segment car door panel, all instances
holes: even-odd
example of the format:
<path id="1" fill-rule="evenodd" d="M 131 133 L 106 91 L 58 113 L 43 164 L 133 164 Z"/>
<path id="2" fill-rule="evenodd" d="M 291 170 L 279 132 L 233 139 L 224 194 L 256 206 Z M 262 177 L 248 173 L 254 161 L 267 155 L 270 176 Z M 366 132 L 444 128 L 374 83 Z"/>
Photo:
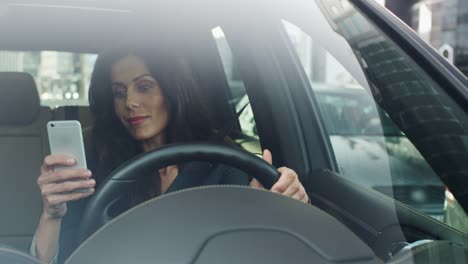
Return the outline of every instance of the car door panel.
<path id="1" fill-rule="evenodd" d="M 430 217 L 419 212 L 374 190 L 358 185 L 338 174 L 328 170 L 322 170 L 312 172 L 313 183 L 308 186 L 312 202 L 344 223 L 368 244 L 376 253 L 380 257 L 385 259 L 392 250 L 392 245 L 401 242 L 411 243 L 420 240 L 428 239 L 437 240 L 446 240 L 454 242 L 466 247 L 468 246 L 468 236 L 435 220 Z"/>

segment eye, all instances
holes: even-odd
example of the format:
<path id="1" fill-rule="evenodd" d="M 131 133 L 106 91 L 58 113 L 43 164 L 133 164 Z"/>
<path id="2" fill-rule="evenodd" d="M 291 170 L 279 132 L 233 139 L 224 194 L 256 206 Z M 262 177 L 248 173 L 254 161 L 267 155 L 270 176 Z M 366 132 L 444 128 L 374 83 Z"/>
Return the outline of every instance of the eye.
<path id="1" fill-rule="evenodd" d="M 146 82 L 142 82 L 137 85 L 139 91 L 143 92 L 147 92 L 151 90 L 154 86 L 154 84 L 150 82 L 144 81 Z"/>
<path id="2" fill-rule="evenodd" d="M 117 87 L 119 88 L 114 88 L 112 89 L 113 97 L 117 99 L 121 99 L 126 97 L 127 93 L 126 89 L 122 87 Z"/>

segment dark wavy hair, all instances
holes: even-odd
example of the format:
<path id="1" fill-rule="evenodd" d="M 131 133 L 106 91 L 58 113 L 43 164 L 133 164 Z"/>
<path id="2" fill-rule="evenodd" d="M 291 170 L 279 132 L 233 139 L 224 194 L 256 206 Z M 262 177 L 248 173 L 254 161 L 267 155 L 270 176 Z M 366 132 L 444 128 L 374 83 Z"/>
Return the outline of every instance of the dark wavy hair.
<path id="1" fill-rule="evenodd" d="M 122 163 L 143 152 L 142 146 L 128 132 L 116 115 L 113 103 L 113 96 L 111 90 L 111 68 L 114 63 L 127 56 L 132 55 L 142 58 L 152 75 L 159 83 L 165 99 L 169 114 L 169 121 L 166 130 L 166 143 L 170 143 L 207 140 L 211 137 L 214 131 L 209 113 L 200 90 L 198 78 L 190 62 L 188 54 L 184 54 L 184 49 L 179 49 L 172 45 L 152 45 L 146 44 L 122 44 L 113 49 L 99 55 L 96 62 L 92 76 L 89 92 L 90 107 L 94 117 L 91 141 L 91 155 L 89 164 L 96 178 L 98 184 Z"/>

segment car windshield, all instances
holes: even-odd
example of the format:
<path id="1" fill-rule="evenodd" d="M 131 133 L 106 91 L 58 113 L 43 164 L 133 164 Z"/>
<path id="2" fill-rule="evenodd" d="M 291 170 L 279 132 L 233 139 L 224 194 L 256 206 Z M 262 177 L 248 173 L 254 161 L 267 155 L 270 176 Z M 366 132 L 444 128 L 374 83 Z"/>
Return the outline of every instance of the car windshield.
<path id="1" fill-rule="evenodd" d="M 384 111 L 377 105 L 373 101 L 361 87 L 353 88 L 341 88 L 335 89 L 330 87 L 327 89 L 317 89 L 316 93 L 319 106 L 322 111 L 324 121 L 329 134 L 336 135 L 359 136 L 379 136 L 383 134 L 385 136 L 404 136 L 404 133 L 400 130 L 397 127 Z"/>
<path id="2" fill-rule="evenodd" d="M 47 0 L 36 2 L 27 0 L 23 3 L 0 2 L 0 62 L 0 89 L 6 96 L 0 96 L 0 169 L 0 244 L 15 248 L 48 263 L 61 263 L 81 250 L 96 250 L 104 259 L 126 255 L 127 249 L 147 252 L 141 240 L 127 238 L 138 236 L 153 240 L 153 231 L 162 227 L 166 245 L 172 245 L 171 228 L 193 234 L 209 234 L 192 253 L 181 254 L 156 248 L 148 253 L 174 257 L 175 262 L 194 262 L 193 255 L 201 258 L 208 246 L 239 230 L 267 242 L 278 233 L 296 244 L 295 249 L 311 248 L 325 259 L 345 263 L 348 259 L 365 259 L 367 250 L 384 262 L 395 260 L 409 252 L 419 252 L 421 246 L 447 242 L 452 247 L 468 248 L 468 225 L 466 191 L 468 184 L 468 110 L 467 79 L 462 79 L 412 32 L 372 0 L 251 1 L 205 0 L 196 3 L 180 1 L 71 1 Z M 297 220 L 291 229 L 279 227 L 268 233 L 283 216 L 251 223 L 230 209 L 207 213 L 211 218 L 232 213 L 232 224 L 205 221 L 206 225 L 187 230 L 206 203 L 236 203 L 235 190 L 254 190 L 259 196 L 273 193 L 256 190 L 273 186 L 276 199 L 262 198 L 240 206 L 252 211 L 271 209 Z M 232 190 L 234 196 L 206 199 L 188 210 L 183 203 L 141 215 L 141 211 L 167 198 L 202 190 L 207 186 Z M 105 254 L 107 249 L 85 247 L 99 240 L 106 231 L 119 235 L 115 254 Z M 332 247 L 337 241 L 363 247 L 352 252 Z M 330 218 L 319 225 L 305 216 L 308 209 L 315 214 Z M 168 222 L 148 232 L 141 230 L 145 223 L 155 220 Z M 341 236 L 349 232 L 357 240 L 341 241 Z M 129 219 L 132 225 L 111 229 Z M 319 234 L 316 241 L 308 242 L 306 236 Z M 319 229 L 339 225 L 333 232 Z M 294 202 L 303 202 L 287 208 L 279 207 Z M 186 204 L 200 201 L 189 197 Z M 293 229 L 305 225 L 306 230 Z"/>

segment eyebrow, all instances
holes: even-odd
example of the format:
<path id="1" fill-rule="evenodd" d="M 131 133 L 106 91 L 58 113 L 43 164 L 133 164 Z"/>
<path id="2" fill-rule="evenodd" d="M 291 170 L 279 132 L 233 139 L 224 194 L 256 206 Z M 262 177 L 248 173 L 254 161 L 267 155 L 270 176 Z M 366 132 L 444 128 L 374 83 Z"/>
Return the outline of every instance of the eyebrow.
<path id="1" fill-rule="evenodd" d="M 145 77 L 153 77 L 149 74 L 145 74 L 138 76 L 131 80 L 131 82 L 134 82 Z M 111 86 L 117 85 L 120 86 L 124 86 L 126 85 L 122 82 L 115 82 L 111 83 Z"/>

